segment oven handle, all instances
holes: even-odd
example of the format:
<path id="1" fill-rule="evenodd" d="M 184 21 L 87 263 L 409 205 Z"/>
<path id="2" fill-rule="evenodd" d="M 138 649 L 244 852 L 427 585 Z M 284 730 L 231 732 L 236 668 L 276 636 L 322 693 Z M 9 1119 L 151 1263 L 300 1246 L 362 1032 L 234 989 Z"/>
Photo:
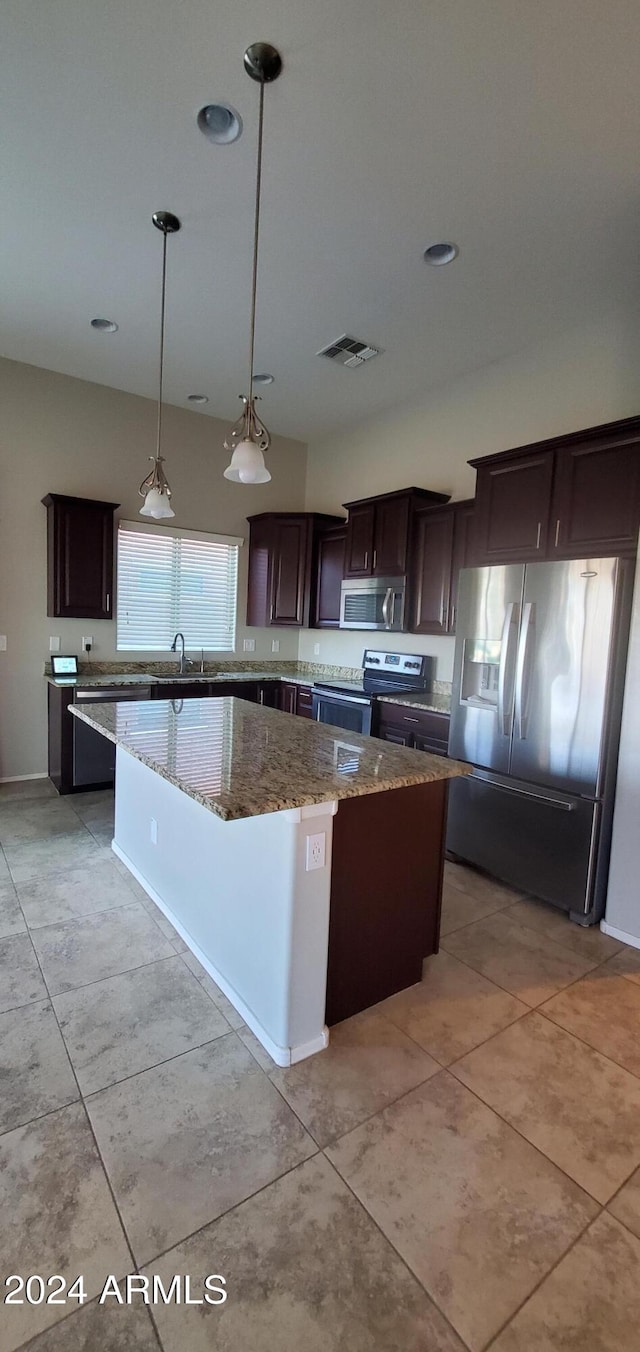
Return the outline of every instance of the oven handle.
<path id="1" fill-rule="evenodd" d="M 342 703 L 367 706 L 371 704 L 371 699 L 341 694 L 329 694 L 325 692 L 313 691 L 314 698 L 320 703 Z M 316 713 L 316 718 L 319 718 L 319 707 Z"/>

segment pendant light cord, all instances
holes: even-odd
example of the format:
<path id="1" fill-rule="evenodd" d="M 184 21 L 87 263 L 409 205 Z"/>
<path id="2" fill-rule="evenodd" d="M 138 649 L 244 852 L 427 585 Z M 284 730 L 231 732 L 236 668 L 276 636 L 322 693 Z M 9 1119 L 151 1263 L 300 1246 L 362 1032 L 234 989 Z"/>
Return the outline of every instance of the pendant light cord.
<path id="1" fill-rule="evenodd" d="M 250 337 L 250 356 L 248 398 L 250 408 L 253 395 L 253 375 L 257 277 L 261 190 L 264 95 L 265 83 L 263 78 L 260 84 L 259 122 L 255 205 L 253 259 Z"/>
<path id="2" fill-rule="evenodd" d="M 156 460 L 160 457 L 162 422 L 163 384 L 164 351 L 165 335 L 165 314 L 166 280 L 167 238 L 167 229 L 163 227 L 163 247 L 162 270 L 160 342 L 158 411 L 157 422 L 157 439 Z"/>

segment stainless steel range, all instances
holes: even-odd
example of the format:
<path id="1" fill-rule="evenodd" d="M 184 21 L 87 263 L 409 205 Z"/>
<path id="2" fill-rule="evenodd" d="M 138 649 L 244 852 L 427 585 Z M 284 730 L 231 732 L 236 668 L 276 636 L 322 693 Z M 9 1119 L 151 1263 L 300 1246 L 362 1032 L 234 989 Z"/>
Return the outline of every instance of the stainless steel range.
<path id="1" fill-rule="evenodd" d="M 355 732 L 371 734 L 374 722 L 374 707 L 377 696 L 404 692 L 430 689 L 436 659 L 430 656 L 384 652 L 376 650 L 365 650 L 363 658 L 363 677 L 361 681 L 320 681 L 314 684 L 312 694 L 314 718 L 318 721 Z"/>

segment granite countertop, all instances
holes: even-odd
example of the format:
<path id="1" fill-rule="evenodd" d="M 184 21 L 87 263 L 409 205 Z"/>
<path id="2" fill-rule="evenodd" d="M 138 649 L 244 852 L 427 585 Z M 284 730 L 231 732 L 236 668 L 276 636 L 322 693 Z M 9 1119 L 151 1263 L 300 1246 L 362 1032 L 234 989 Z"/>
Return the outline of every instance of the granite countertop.
<path id="1" fill-rule="evenodd" d="M 408 692 L 404 694 L 378 696 L 378 702 L 398 704 L 405 704 L 417 709 L 446 715 L 450 715 L 451 705 L 451 694 L 433 693 L 424 692 Z"/>
<path id="2" fill-rule="evenodd" d="M 101 673 L 94 675 L 79 675 L 75 678 L 47 675 L 45 679 L 54 686 L 101 687 L 168 684 L 176 682 L 177 674 L 133 673 L 129 674 L 119 673 Z M 215 671 L 202 673 L 198 670 L 187 673 L 187 678 L 180 678 L 186 684 L 193 682 L 220 683 L 235 681 L 259 681 L 270 680 L 292 683 L 305 686 L 312 686 L 316 677 L 287 671 L 246 669 L 248 670 Z"/>
<path id="3" fill-rule="evenodd" d="M 164 700 L 72 706 L 72 713 L 227 822 L 308 805 L 443 780 L 470 773 L 471 767 L 465 764 L 296 717 L 230 697 L 216 699 Z"/>

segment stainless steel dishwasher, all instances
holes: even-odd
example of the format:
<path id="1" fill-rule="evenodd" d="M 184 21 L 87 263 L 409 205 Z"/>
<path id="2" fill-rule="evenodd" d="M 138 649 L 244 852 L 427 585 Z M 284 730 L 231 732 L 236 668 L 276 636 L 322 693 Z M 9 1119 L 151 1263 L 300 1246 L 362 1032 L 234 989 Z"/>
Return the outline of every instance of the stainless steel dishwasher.
<path id="1" fill-rule="evenodd" d="M 115 745 L 81 720 L 73 717 L 73 788 L 108 787 L 115 782 Z M 84 707 L 91 704 L 125 701 L 147 700 L 151 698 L 150 685 L 136 685 L 129 686 L 106 686 L 76 687 L 73 702 Z"/>

